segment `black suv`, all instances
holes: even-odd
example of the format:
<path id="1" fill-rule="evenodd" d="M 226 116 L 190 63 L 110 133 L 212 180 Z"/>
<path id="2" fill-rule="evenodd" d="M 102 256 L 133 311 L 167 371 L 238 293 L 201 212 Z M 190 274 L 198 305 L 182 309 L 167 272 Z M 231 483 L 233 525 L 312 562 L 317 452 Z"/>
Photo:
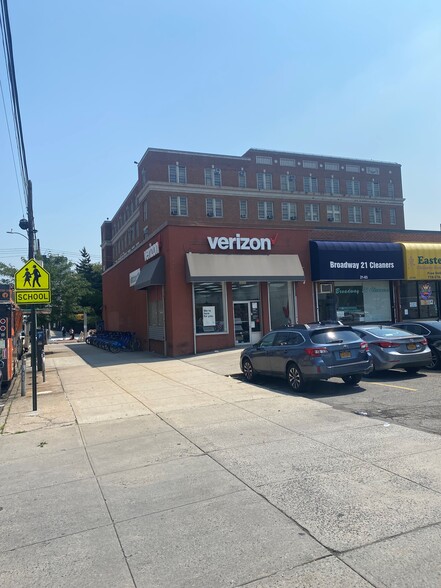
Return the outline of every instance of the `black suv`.
<path id="1" fill-rule="evenodd" d="M 240 367 L 246 379 L 250 382 L 258 374 L 286 378 L 294 391 L 299 392 L 307 381 L 328 379 L 332 377 L 341 377 L 347 385 L 357 385 L 363 374 L 371 373 L 373 366 L 372 357 L 368 350 L 368 346 L 351 327 L 333 323 L 313 323 L 296 325 L 272 331 L 263 337 L 260 342 L 243 350 L 240 359 Z"/>
<path id="2" fill-rule="evenodd" d="M 408 321 L 402 321 L 393 325 L 412 333 L 424 336 L 427 340 L 432 353 L 432 360 L 426 367 L 426 369 L 432 369 L 432 370 L 441 368 L 441 323 L 439 320 L 417 321 L 410 320 Z"/>

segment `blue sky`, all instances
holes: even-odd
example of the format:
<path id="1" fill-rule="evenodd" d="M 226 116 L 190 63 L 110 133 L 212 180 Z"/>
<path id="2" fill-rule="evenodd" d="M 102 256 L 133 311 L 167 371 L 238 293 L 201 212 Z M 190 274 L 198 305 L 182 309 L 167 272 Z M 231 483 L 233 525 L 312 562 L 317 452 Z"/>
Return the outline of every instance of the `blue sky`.
<path id="1" fill-rule="evenodd" d="M 249 147 L 397 162 L 402 165 L 407 229 L 439 230 L 441 221 L 440 175 L 441 159 L 441 4 L 436 1 L 390 1 L 224 0 L 156 0 L 92 0 L 69 3 L 56 0 L 9 0 L 9 11 L 28 168 L 34 191 L 34 212 L 41 248 L 77 259 L 83 245 L 97 262 L 100 258 L 100 225 L 107 217 L 111 218 L 136 181 L 136 162 L 149 147 L 238 155 L 242 155 Z M 18 222 L 25 213 L 22 194 L 18 189 L 3 107 L 0 111 L 0 181 L 1 203 L 9 202 L 0 212 L 0 261 L 21 266 L 20 255 L 26 255 L 27 245 L 21 236 L 5 234 L 9 229 L 18 230 Z M 8 87 L 2 54 L 0 75 L 8 116 L 10 112 Z"/>

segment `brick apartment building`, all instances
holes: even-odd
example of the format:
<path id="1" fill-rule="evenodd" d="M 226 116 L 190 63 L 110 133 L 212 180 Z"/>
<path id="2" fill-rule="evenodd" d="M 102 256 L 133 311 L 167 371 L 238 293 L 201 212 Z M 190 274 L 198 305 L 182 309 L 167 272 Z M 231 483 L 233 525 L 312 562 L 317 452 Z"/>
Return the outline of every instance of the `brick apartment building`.
<path id="1" fill-rule="evenodd" d="M 257 341 L 270 329 L 291 322 L 338 319 L 349 324 L 360 322 L 389 322 L 403 318 L 438 318 L 441 296 L 441 240 L 439 231 L 406 231 L 400 164 L 250 149 L 240 157 L 149 148 L 139 163 L 137 182 L 112 219 L 102 224 L 102 247 L 104 304 L 103 317 L 106 330 L 134 330 L 146 349 L 173 356 L 214 350 Z"/>

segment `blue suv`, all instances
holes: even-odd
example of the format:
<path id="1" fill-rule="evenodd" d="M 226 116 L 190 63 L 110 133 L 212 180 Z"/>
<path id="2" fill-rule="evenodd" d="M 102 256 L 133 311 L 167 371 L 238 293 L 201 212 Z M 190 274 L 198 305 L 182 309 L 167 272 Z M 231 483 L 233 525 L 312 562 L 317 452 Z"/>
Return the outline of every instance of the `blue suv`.
<path id="1" fill-rule="evenodd" d="M 294 391 L 299 393 L 308 381 L 325 380 L 334 377 L 341 377 L 346 385 L 357 385 L 363 376 L 373 371 L 373 361 L 367 345 L 351 327 L 333 323 L 313 323 L 311 324 L 300 324 L 272 331 L 263 337 L 260 342 L 243 350 L 240 359 L 240 367 L 246 379 L 251 382 L 257 375 L 263 375 L 286 378 Z"/>

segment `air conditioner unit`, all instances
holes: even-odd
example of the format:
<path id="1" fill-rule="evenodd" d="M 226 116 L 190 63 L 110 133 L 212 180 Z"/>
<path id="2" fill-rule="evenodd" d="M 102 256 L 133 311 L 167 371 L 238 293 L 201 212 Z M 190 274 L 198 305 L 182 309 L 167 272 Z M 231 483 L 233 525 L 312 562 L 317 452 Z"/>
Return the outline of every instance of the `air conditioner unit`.
<path id="1" fill-rule="evenodd" d="M 247 217 L 247 215 L 245 214 L 241 214 L 240 217 L 242 219 L 246 219 Z"/>
<path id="2" fill-rule="evenodd" d="M 207 212 L 207 217 L 213 217 L 213 213 L 211 212 Z"/>
<path id="3" fill-rule="evenodd" d="M 267 214 L 267 219 L 270 220 L 274 219 L 273 218 L 273 215 L 269 214 L 268 216 Z"/>
<path id="4" fill-rule="evenodd" d="M 320 293 L 323 294 L 331 294 L 333 291 L 333 284 L 331 283 L 321 283 L 320 286 Z"/>
<path id="5" fill-rule="evenodd" d="M 333 217 L 328 217 L 328 221 L 331 222 L 335 221 L 334 220 Z"/>
<path id="6" fill-rule="evenodd" d="M 221 169 L 220 168 L 216 168 L 215 171 L 217 173 L 221 173 Z"/>
<path id="7" fill-rule="evenodd" d="M 171 210 L 171 215 L 177 215 L 177 211 L 173 210 L 172 212 Z"/>
<path id="8" fill-rule="evenodd" d="M 291 215 L 290 220 L 293 221 L 297 220 L 297 217 L 296 216 L 292 216 Z"/>

